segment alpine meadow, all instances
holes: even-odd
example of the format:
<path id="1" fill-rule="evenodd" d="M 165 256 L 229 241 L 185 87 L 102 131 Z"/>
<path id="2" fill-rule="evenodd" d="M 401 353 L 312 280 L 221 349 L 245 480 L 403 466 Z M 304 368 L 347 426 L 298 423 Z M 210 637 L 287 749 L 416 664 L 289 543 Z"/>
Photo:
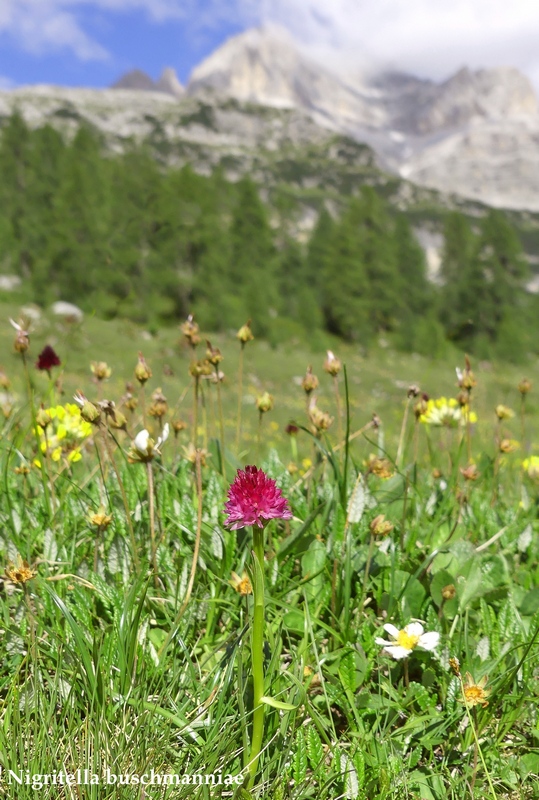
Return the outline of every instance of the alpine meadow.
<path id="1" fill-rule="evenodd" d="M 332 133 L 332 145 L 348 171 L 324 187 L 300 187 L 308 166 L 331 173 L 322 148 L 292 152 L 268 166 L 274 177 L 263 186 L 249 173 L 231 176 L 225 161 L 205 170 L 167 160 L 163 140 L 129 141 L 115 151 L 91 125 L 79 125 L 67 136 L 52 125 L 32 126 L 15 110 L 0 126 L 0 477 L 1 624 L 0 630 L 0 792 L 4 797 L 74 800 L 143 800 L 233 798 L 237 800 L 539 800 L 539 299 L 533 290 L 537 216 L 419 195 L 407 205 L 394 202 L 397 180 L 374 165 L 365 147 Z M 416 233 L 428 224 L 444 240 L 435 274 Z"/>

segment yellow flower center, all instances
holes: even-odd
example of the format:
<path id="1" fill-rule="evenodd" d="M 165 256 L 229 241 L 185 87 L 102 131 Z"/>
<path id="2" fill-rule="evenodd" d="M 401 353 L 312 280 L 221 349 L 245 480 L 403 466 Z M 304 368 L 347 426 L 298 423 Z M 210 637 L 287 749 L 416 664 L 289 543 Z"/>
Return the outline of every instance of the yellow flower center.
<path id="1" fill-rule="evenodd" d="M 413 650 L 419 642 L 420 637 L 416 635 L 412 635 L 408 633 L 404 630 L 400 630 L 397 639 L 397 644 L 402 647 L 408 650 Z"/>
<path id="2" fill-rule="evenodd" d="M 467 703 L 470 705 L 484 704 L 486 702 L 486 698 L 488 694 L 484 689 L 479 686 L 474 684 L 475 685 L 464 686 L 464 693 Z"/>

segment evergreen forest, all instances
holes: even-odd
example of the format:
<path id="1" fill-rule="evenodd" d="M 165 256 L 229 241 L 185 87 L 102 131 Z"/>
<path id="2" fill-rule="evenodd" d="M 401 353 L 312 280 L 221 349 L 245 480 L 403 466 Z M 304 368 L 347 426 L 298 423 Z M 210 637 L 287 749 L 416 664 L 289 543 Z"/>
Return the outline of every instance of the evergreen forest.
<path id="1" fill-rule="evenodd" d="M 219 168 L 209 175 L 199 175 L 189 166 L 164 169 L 146 145 L 133 145 L 119 155 L 106 151 L 98 133 L 82 126 L 69 141 L 51 126 L 31 130 L 19 114 L 5 120 L 0 133 L 0 272 L 20 276 L 25 300 L 46 306 L 57 300 L 70 301 L 101 318 L 125 317 L 151 328 L 178 321 L 193 312 L 204 330 L 231 330 L 250 317 L 256 334 L 274 343 L 296 336 L 310 340 L 324 330 L 367 348 L 373 338 L 383 336 L 399 349 L 435 356 L 442 355 L 449 342 L 483 358 L 494 356 L 516 360 L 539 348 L 538 300 L 524 288 L 530 277 L 518 234 L 503 211 L 492 210 L 475 219 L 450 211 L 443 222 L 444 246 L 438 282 L 429 281 L 424 253 L 415 236 L 409 218 L 388 204 L 373 187 L 364 185 L 344 200 L 338 217 L 323 209 L 307 242 L 299 241 L 293 223 L 298 213 L 292 201 L 277 197 L 261 200 L 259 187 L 247 177 L 232 183 Z"/>

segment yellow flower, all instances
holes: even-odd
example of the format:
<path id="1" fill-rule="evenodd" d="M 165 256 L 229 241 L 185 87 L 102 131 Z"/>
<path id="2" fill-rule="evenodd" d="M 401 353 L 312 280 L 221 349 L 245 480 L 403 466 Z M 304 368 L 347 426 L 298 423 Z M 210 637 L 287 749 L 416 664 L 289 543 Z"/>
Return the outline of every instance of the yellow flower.
<path id="1" fill-rule="evenodd" d="M 539 456 L 531 456 L 525 459 L 522 463 L 522 467 L 529 477 L 533 480 L 539 480 Z"/>
<path id="2" fill-rule="evenodd" d="M 75 404 L 69 403 L 64 406 L 57 406 L 42 410 L 42 421 L 47 417 L 49 421 L 45 427 L 38 424 L 36 428 L 40 441 L 40 451 L 44 454 L 48 453 L 53 462 L 58 463 L 64 456 L 70 464 L 82 459 L 81 448 L 82 442 L 92 434 L 92 427 L 90 423 L 81 418 L 79 408 Z"/>
<path id="3" fill-rule="evenodd" d="M 366 464 L 367 471 L 383 479 L 386 479 L 392 477 L 394 473 L 391 463 L 388 459 L 378 457 L 371 453 Z"/>
<path id="4" fill-rule="evenodd" d="M 500 452 L 508 454 L 515 451 L 520 448 L 520 444 L 518 441 L 510 439 L 502 439 L 499 444 L 499 448 Z"/>
<path id="5" fill-rule="evenodd" d="M 499 421 L 510 419 L 515 416 L 515 412 L 510 408 L 502 404 L 498 404 L 495 409 L 496 415 Z"/>
<path id="6" fill-rule="evenodd" d="M 6 569 L 6 575 L 11 582 L 16 583 L 25 584 L 36 575 L 36 570 L 30 567 L 27 561 L 22 559 L 19 553 L 17 560 L 17 566 L 10 563 Z"/>
<path id="7" fill-rule="evenodd" d="M 89 514 L 88 519 L 90 523 L 96 527 L 101 530 L 105 530 L 110 524 L 112 520 L 112 514 L 106 514 L 104 507 L 100 506 L 98 511 L 95 513 Z"/>
<path id="8" fill-rule="evenodd" d="M 449 398 L 442 397 L 428 400 L 426 410 L 421 414 L 419 418 L 422 423 L 432 425 L 436 427 L 456 427 L 466 424 L 469 416 L 469 422 L 473 423 L 477 422 L 477 416 L 474 411 L 469 412 L 469 408 L 467 405 L 461 406 L 455 398 Z"/>
<path id="9" fill-rule="evenodd" d="M 231 572 L 232 578 L 229 583 L 240 595 L 245 596 L 253 593 L 252 586 L 249 577 L 245 571 L 243 573 L 241 579 L 238 574 L 233 571 Z"/>
<path id="10" fill-rule="evenodd" d="M 469 672 L 468 671 L 466 674 L 466 683 L 462 684 L 463 698 L 459 698 L 459 702 L 465 703 L 469 708 L 480 704 L 484 709 L 488 704 L 487 698 L 491 691 L 484 688 L 488 680 L 488 676 L 483 676 L 477 684 Z"/>

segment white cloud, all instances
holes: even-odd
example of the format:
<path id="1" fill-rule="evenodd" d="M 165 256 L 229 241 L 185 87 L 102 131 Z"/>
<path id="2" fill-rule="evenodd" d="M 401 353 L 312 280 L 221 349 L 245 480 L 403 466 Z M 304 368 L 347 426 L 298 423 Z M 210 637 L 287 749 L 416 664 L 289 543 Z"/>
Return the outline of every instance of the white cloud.
<path id="1" fill-rule="evenodd" d="M 400 68 L 426 77 L 443 78 L 465 65 L 475 68 L 504 65 L 516 66 L 535 79 L 539 73 L 539 4 L 533 0 L 451 0 L 334 0 L 330 3 L 325 0 L 261 0 L 261 18 L 281 24 L 319 53 L 348 65 L 365 61 Z"/>
<path id="2" fill-rule="evenodd" d="M 0 0 L 0 31 L 8 31 L 28 52 L 44 52 L 68 48 L 83 60 L 102 59 L 108 56 L 104 47 L 85 30 L 81 12 L 91 10 L 126 12 L 136 9 L 144 11 L 149 19 L 160 22 L 170 19 L 180 20 L 196 35 L 231 22 L 247 27 L 260 22 L 273 22 L 287 28 L 296 38 L 326 61 L 341 66 L 383 65 L 406 70 L 422 76 L 441 79 L 465 65 L 475 68 L 484 66 L 511 65 L 520 68 L 539 86 L 539 5 L 536 0 L 443 0 Z"/>

